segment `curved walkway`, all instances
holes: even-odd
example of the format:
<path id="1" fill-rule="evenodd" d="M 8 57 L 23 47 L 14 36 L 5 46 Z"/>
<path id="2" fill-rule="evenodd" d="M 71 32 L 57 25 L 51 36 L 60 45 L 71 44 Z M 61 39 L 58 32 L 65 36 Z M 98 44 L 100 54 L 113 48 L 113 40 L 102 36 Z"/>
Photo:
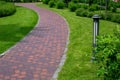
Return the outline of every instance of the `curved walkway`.
<path id="1" fill-rule="evenodd" d="M 18 4 L 32 9 L 34 9 L 40 16 L 40 20 L 35 28 L 22 40 L 15 45 L 17 46 L 15 46 L 8 51 L 6 52 L 7 54 L 1 58 L 0 59 L 0 80 L 49 80 L 51 79 L 59 64 L 62 56 L 64 53 L 64 52 L 66 45 L 68 34 L 68 29 L 67 25 L 65 21 L 61 16 L 57 15 L 57 14 L 45 9 L 36 7 L 34 4 Z"/>

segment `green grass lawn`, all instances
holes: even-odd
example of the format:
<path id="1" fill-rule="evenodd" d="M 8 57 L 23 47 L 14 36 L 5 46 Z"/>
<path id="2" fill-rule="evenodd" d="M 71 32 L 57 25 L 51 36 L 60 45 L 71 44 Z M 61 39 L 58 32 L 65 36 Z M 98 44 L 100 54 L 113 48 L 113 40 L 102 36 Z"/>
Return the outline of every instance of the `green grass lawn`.
<path id="1" fill-rule="evenodd" d="M 103 80 L 99 78 L 96 75 L 96 70 L 97 66 L 96 64 L 91 62 L 92 50 L 92 38 L 93 32 L 92 34 L 93 30 L 93 22 L 92 18 L 90 18 L 80 17 L 76 16 L 74 12 L 70 12 L 68 9 L 60 10 L 53 8 L 48 8 L 48 6 L 43 4 L 37 4 L 38 6 L 46 8 L 51 10 L 61 15 L 62 16 L 68 21 L 70 29 L 70 38 L 69 36 L 70 44 L 69 42 L 68 50 L 66 54 L 67 54 L 67 58 L 65 63 L 60 73 L 59 74 L 58 80 Z M 107 34 L 112 34 L 113 30 L 116 25 L 120 25 L 119 24 L 107 21 L 101 20 L 100 21 L 100 34 L 104 34 L 109 33 Z"/>
<path id="2" fill-rule="evenodd" d="M 25 8 L 21 7 L 17 7 L 17 12 L 13 15 L 12 16 L 4 17 L 0 18 L 0 53 L 2 53 L 12 46 L 17 42 L 21 40 L 32 28 L 33 30 L 33 28 L 37 22 L 38 18 L 37 13 L 36 13 L 32 10 Z"/>

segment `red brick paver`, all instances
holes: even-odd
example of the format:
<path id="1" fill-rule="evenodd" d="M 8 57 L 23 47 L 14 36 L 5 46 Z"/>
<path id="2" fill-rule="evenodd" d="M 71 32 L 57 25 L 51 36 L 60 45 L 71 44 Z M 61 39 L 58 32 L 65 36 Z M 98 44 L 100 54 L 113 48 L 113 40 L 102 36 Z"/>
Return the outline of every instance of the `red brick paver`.
<path id="1" fill-rule="evenodd" d="M 64 52 L 68 35 L 68 30 L 67 25 L 64 19 L 60 16 L 55 13 L 45 9 L 36 7 L 34 4 L 18 4 L 32 9 L 34 9 L 40 16 L 40 21 L 34 29 L 22 40 L 18 43 L 17 43 L 15 47 L 11 48 L 10 50 L 6 52 L 7 54 L 1 58 L 0 59 L 0 80 L 50 80 L 56 69 Z"/>

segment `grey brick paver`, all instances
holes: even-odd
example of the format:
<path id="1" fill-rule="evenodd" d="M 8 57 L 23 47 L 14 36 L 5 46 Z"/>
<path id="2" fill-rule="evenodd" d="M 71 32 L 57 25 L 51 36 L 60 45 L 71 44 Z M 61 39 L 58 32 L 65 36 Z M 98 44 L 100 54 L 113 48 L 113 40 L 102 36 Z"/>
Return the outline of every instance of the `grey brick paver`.
<path id="1" fill-rule="evenodd" d="M 65 48 L 68 35 L 68 28 L 66 23 L 64 19 L 60 16 L 55 13 L 45 9 L 36 7 L 34 4 L 28 3 L 30 4 L 26 4 L 22 3 L 24 4 L 17 4 L 19 5 L 27 7 L 35 10 L 40 16 L 40 20 L 35 28 L 22 40 L 16 44 L 16 46 L 11 49 L 7 52 L 6 51 L 6 55 L 1 58 L 0 59 L 0 80 L 50 80 L 52 77 L 54 73 L 57 68 L 61 58 L 64 53 L 64 50 Z"/>

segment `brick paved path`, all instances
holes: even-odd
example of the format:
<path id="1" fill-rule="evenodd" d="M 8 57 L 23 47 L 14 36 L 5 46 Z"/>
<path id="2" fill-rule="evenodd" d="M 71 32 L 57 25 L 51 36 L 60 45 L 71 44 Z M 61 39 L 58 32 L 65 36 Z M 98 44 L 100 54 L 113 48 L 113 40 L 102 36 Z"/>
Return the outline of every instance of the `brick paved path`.
<path id="1" fill-rule="evenodd" d="M 33 9 L 40 15 L 40 21 L 37 26 L 33 29 L 31 33 L 30 33 L 22 40 L 18 43 L 17 43 L 15 47 L 11 48 L 10 50 L 6 52 L 7 54 L 1 58 L 0 59 L 0 80 L 50 80 L 59 64 L 61 58 L 64 53 L 64 50 L 65 48 L 68 35 L 68 29 L 65 20 L 58 15 L 48 10 L 36 7 L 34 4 L 18 4 Z"/>

